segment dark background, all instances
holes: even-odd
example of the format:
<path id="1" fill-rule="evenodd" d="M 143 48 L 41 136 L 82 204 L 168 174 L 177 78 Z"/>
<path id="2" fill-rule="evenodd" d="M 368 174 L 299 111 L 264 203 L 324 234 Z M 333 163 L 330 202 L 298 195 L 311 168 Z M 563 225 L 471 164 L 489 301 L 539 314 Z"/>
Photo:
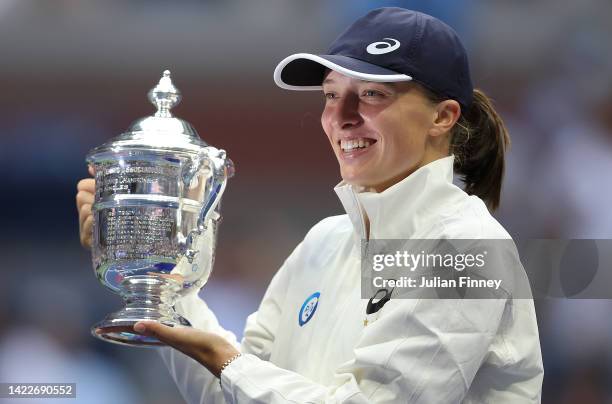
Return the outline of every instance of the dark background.
<path id="1" fill-rule="evenodd" d="M 98 341 L 89 335 L 89 326 L 120 306 L 120 299 L 98 284 L 92 272 L 89 253 L 79 246 L 75 197 L 77 180 L 87 175 L 84 157 L 89 149 L 124 131 L 132 121 L 154 112 L 145 95 L 167 67 L 184 97 L 174 114 L 192 123 L 208 143 L 226 149 L 238 168 L 224 195 L 224 216 L 215 271 L 202 293 L 224 325 L 240 336 L 246 316 L 255 310 L 272 275 L 310 227 L 320 219 L 343 211 L 331 188 L 339 181 L 337 166 L 319 122 L 324 97 L 317 92 L 290 92 L 277 88 L 272 81 L 273 68 L 283 57 L 299 51 L 320 52 L 355 18 L 377 6 L 398 5 L 427 12 L 449 23 L 460 33 L 469 52 L 474 83 L 492 97 L 511 132 L 512 142 L 499 220 L 515 238 L 609 238 L 612 233 L 612 73 L 612 3 L 604 0 L 503 1 L 499 0 L 413 1 L 327 1 L 236 0 L 182 1 L 0 0 L 0 169 L 1 173 L 0 263 L 4 281 L 0 283 L 0 382 L 77 382 L 78 402 L 151 403 L 183 402 L 160 359 L 152 351 L 120 347 Z M 536 302 L 546 371 L 543 403 L 592 403 L 609 401 L 612 330 L 612 303 L 607 300 L 552 299 Z"/>

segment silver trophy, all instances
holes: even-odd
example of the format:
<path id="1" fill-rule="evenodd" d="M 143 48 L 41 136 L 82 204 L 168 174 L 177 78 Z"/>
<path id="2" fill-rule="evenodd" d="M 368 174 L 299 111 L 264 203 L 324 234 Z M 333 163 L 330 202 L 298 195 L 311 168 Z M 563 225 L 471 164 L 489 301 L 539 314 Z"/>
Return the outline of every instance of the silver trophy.
<path id="1" fill-rule="evenodd" d="M 189 322 L 174 311 L 173 306 L 182 296 L 200 289 L 207 281 L 213 265 L 216 235 L 220 217 L 220 201 L 228 179 L 233 175 L 233 164 L 226 156 L 226 152 L 206 144 L 189 123 L 172 116 L 170 109 L 181 100 L 180 92 L 172 84 L 170 72 L 166 69 L 158 85 L 149 92 L 149 99 L 157 108 L 155 115 L 138 120 L 126 132 L 89 152 L 86 161 L 95 167 L 96 188 L 93 209 L 94 222 L 92 254 L 94 271 L 102 284 L 123 297 L 126 306 L 92 327 L 92 335 L 107 341 L 134 346 L 155 346 L 164 345 L 159 340 L 134 333 L 132 327 L 139 320 L 154 320 L 170 326 L 190 326 Z"/>

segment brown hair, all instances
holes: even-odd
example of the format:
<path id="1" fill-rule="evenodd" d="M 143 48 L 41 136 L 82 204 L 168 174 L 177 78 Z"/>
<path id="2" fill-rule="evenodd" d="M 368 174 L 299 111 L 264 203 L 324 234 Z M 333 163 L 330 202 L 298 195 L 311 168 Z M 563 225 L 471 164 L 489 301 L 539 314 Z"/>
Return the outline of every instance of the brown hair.
<path id="1" fill-rule="evenodd" d="M 501 190 L 505 166 L 505 152 L 510 144 L 510 138 L 506 127 L 501 118 L 494 108 L 492 102 L 481 90 L 475 89 L 473 93 L 473 101 L 471 106 L 467 111 L 463 110 L 457 122 L 451 130 L 450 153 L 455 155 L 454 169 L 465 184 L 465 190 L 468 194 L 480 197 L 492 211 L 499 207 Z M 449 98 L 439 96 L 424 88 L 426 96 L 435 104 Z"/>

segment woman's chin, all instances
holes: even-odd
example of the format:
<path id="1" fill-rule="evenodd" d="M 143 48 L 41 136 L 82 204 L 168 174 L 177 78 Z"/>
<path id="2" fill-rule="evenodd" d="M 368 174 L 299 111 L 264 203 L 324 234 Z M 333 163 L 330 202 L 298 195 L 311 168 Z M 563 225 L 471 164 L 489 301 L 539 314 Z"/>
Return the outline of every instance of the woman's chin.
<path id="1" fill-rule="evenodd" d="M 349 184 L 354 187 L 361 189 L 372 190 L 376 188 L 372 181 L 368 181 L 362 178 L 358 178 L 347 176 L 343 176 L 343 181 L 348 184 Z"/>

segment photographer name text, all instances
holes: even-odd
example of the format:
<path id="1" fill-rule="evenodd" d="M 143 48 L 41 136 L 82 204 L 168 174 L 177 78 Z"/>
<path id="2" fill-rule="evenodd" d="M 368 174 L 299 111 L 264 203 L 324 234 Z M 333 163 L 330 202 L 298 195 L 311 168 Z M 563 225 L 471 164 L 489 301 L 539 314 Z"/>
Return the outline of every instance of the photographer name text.
<path id="1" fill-rule="evenodd" d="M 373 286 L 377 288 L 490 288 L 499 289 L 502 282 L 501 280 L 485 279 L 477 279 L 466 276 L 462 276 L 455 279 L 447 279 L 440 277 L 431 277 L 423 276 L 414 278 L 405 276 L 397 279 L 386 279 L 382 277 L 374 277 L 372 280 Z"/>

